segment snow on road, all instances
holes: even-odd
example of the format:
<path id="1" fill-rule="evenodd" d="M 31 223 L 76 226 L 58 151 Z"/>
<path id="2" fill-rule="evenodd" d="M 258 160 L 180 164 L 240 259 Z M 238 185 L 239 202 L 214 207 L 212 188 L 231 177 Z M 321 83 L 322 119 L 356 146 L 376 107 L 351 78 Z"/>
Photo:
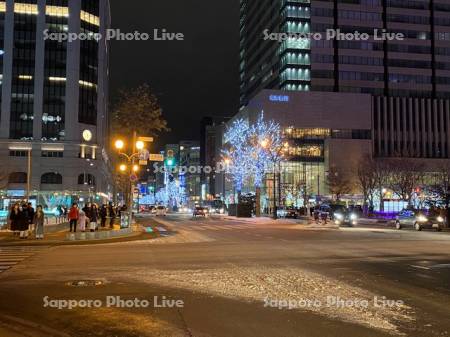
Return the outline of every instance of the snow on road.
<path id="1" fill-rule="evenodd" d="M 196 270 L 152 270 L 132 269 L 128 272 L 115 275 L 116 277 L 132 279 L 138 281 L 201 292 L 209 294 L 256 302 L 260 302 L 262 306 L 282 306 L 288 303 L 293 305 L 292 309 L 313 311 L 319 314 L 349 322 L 360 324 L 371 328 L 398 333 L 399 325 L 414 321 L 412 309 L 404 304 L 392 305 L 392 302 L 375 305 L 374 300 L 377 296 L 379 301 L 382 296 L 357 287 L 352 286 L 341 281 L 300 269 L 285 268 L 243 267 L 236 267 L 218 269 Z M 333 306 L 332 300 L 337 301 Z"/>

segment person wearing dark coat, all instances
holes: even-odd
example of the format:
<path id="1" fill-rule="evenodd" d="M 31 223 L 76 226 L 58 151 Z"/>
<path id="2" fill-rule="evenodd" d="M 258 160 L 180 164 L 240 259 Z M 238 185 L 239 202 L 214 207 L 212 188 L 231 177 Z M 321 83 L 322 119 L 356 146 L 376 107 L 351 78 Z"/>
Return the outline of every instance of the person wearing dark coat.
<path id="1" fill-rule="evenodd" d="M 87 218 L 91 219 L 91 212 L 92 208 L 91 204 L 85 204 L 85 208 L 84 206 L 82 209 L 85 213 L 87 217 Z"/>
<path id="2" fill-rule="evenodd" d="M 27 206 L 27 212 L 29 225 L 29 229 L 30 231 L 34 231 L 35 224 L 34 222 L 34 218 L 35 212 L 34 208 L 33 208 L 31 203 L 28 203 Z"/>
<path id="3" fill-rule="evenodd" d="M 116 210 L 113 204 L 113 203 L 110 202 L 108 206 L 109 210 L 110 223 L 109 225 L 111 229 L 115 226 L 114 225 L 116 217 Z"/>
<path id="4" fill-rule="evenodd" d="M 97 223 L 99 218 L 99 214 L 97 205 L 96 204 L 92 204 L 90 210 L 90 217 L 89 215 L 90 221 L 90 231 L 93 232 L 99 229 Z"/>
<path id="5" fill-rule="evenodd" d="M 101 226 L 103 229 L 106 225 L 107 215 L 107 207 L 104 203 L 100 209 L 99 213 L 101 220 Z"/>
<path id="6" fill-rule="evenodd" d="M 13 235 L 18 235 L 19 229 L 20 211 L 19 206 L 20 205 L 16 204 L 12 207 L 9 218 L 10 222 L 10 230 L 15 234 Z"/>
<path id="7" fill-rule="evenodd" d="M 28 208 L 26 204 L 24 204 L 18 209 L 20 210 L 19 215 L 19 220 L 18 222 L 20 234 L 20 238 L 25 240 L 28 236 L 28 232 L 30 224 L 29 223 L 29 215 Z"/>

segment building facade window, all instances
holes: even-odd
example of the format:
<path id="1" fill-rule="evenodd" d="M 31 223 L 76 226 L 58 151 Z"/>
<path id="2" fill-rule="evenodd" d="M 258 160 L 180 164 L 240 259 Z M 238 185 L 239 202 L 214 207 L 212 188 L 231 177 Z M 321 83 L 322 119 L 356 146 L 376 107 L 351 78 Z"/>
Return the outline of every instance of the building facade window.
<path id="1" fill-rule="evenodd" d="M 61 151 L 42 151 L 41 154 L 42 157 L 47 158 L 63 158 L 63 154 L 65 154 Z"/>
<path id="2" fill-rule="evenodd" d="M 58 173 L 50 172 L 51 173 L 46 173 L 41 176 L 41 184 L 42 184 L 61 185 L 63 180 L 62 177 L 62 175 Z"/>
<path id="3" fill-rule="evenodd" d="M 94 175 L 83 173 L 78 176 L 78 185 L 82 185 L 95 186 L 96 184 L 96 180 Z"/>
<path id="4" fill-rule="evenodd" d="M 28 155 L 28 151 L 18 150 L 10 150 L 9 152 L 9 156 L 12 157 L 27 157 Z"/>

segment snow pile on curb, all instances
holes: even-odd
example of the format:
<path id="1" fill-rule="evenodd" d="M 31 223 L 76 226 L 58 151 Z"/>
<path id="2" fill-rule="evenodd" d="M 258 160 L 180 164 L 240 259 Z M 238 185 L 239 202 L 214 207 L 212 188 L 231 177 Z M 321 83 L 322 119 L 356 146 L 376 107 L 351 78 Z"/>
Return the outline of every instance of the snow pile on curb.
<path id="1" fill-rule="evenodd" d="M 298 303 L 313 302 L 317 304 L 291 308 L 294 309 L 312 311 L 322 315 L 365 326 L 390 332 L 398 332 L 398 326 L 403 323 L 414 321 L 411 308 L 403 304 L 394 306 L 376 306 L 374 302 L 375 294 L 360 288 L 349 285 L 341 281 L 299 269 L 252 267 L 248 268 L 240 267 L 230 267 L 230 268 L 206 270 L 153 270 L 145 271 L 141 269 L 129 271 L 127 277 L 138 281 L 186 289 L 221 296 L 261 302 L 261 306 L 267 306 L 268 299 L 275 303 Z M 349 301 L 353 303 L 369 303 L 369 306 L 353 305 L 327 305 L 331 298 L 337 298 L 342 301 Z"/>

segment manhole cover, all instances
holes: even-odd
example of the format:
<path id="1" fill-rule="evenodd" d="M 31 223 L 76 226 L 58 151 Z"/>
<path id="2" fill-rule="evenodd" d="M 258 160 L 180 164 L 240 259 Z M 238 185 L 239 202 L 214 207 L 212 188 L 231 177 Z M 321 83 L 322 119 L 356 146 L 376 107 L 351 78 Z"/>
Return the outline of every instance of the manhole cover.
<path id="1" fill-rule="evenodd" d="M 92 287 L 104 285 L 105 283 L 104 281 L 96 280 L 77 280 L 75 281 L 71 281 L 65 284 L 68 286 L 77 287 Z"/>

